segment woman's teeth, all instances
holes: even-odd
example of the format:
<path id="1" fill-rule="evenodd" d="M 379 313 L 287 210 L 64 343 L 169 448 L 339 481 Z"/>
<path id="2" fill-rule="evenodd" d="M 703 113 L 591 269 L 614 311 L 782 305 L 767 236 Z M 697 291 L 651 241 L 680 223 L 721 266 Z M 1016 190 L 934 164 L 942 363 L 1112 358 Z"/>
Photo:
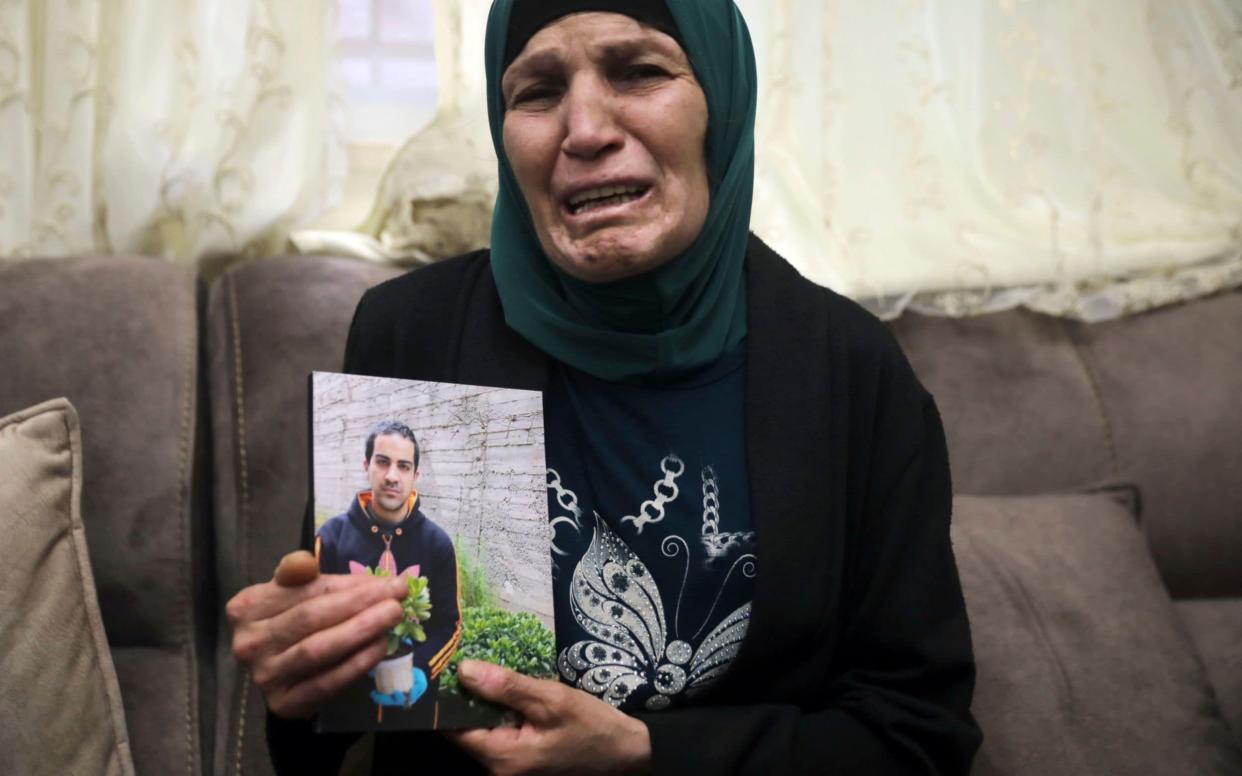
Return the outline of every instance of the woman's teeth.
<path id="1" fill-rule="evenodd" d="M 645 193 L 646 188 L 637 186 L 609 186 L 589 190 L 579 193 L 570 199 L 569 208 L 573 214 L 580 214 L 604 207 L 620 204 L 638 199 Z"/>

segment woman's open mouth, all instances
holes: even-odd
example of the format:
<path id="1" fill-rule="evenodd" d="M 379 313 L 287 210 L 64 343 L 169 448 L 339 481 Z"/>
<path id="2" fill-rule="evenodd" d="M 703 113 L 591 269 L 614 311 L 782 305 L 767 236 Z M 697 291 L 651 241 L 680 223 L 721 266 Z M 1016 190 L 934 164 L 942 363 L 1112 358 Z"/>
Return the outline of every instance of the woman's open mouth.
<path id="1" fill-rule="evenodd" d="M 587 189 L 573 195 L 566 201 L 566 206 L 571 215 L 579 216 L 614 206 L 623 205 L 643 198 L 650 189 L 650 186 L 635 184 L 618 184 Z"/>

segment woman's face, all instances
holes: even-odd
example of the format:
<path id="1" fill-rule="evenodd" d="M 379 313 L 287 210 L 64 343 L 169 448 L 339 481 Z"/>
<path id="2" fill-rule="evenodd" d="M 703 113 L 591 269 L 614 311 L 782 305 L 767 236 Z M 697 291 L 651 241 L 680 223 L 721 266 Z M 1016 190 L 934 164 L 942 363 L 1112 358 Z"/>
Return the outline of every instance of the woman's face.
<path id="1" fill-rule="evenodd" d="M 709 195 L 705 148 L 708 114 L 706 100 L 684 52 L 673 38 L 618 13 L 590 12 L 565 16 L 537 32 L 502 76 L 502 91 L 505 107 L 503 145 L 535 225 L 540 244 L 550 260 L 571 276 L 593 282 L 616 280 L 651 270 L 685 251 L 701 231 L 708 211 Z"/>

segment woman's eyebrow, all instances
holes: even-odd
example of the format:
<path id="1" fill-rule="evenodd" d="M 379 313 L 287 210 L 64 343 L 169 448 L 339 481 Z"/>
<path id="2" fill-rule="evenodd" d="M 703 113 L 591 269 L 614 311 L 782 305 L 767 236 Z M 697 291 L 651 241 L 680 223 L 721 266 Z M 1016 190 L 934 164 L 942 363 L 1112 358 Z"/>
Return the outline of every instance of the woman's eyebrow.
<path id="1" fill-rule="evenodd" d="M 647 54 L 655 54 L 670 59 L 675 59 L 673 52 L 665 45 L 658 41 L 648 38 L 634 38 L 602 43 L 596 47 L 596 55 L 606 63 L 626 62 Z"/>
<path id="2" fill-rule="evenodd" d="M 512 63 L 502 76 L 502 87 L 517 78 L 541 75 L 556 71 L 560 67 L 563 57 L 561 52 L 554 48 L 546 48 L 522 55 Z"/>

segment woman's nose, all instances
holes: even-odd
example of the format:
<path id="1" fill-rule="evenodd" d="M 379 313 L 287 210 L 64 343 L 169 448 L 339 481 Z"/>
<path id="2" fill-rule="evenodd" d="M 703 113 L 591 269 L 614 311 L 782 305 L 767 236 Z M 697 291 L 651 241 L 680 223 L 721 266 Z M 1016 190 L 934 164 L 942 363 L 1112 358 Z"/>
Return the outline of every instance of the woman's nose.
<path id="1" fill-rule="evenodd" d="M 580 79 L 571 84 L 562 102 L 565 126 L 565 135 L 561 149 L 570 156 L 587 159 L 591 159 L 621 146 L 624 134 L 618 120 L 614 98 L 609 89 L 597 79 Z"/>

